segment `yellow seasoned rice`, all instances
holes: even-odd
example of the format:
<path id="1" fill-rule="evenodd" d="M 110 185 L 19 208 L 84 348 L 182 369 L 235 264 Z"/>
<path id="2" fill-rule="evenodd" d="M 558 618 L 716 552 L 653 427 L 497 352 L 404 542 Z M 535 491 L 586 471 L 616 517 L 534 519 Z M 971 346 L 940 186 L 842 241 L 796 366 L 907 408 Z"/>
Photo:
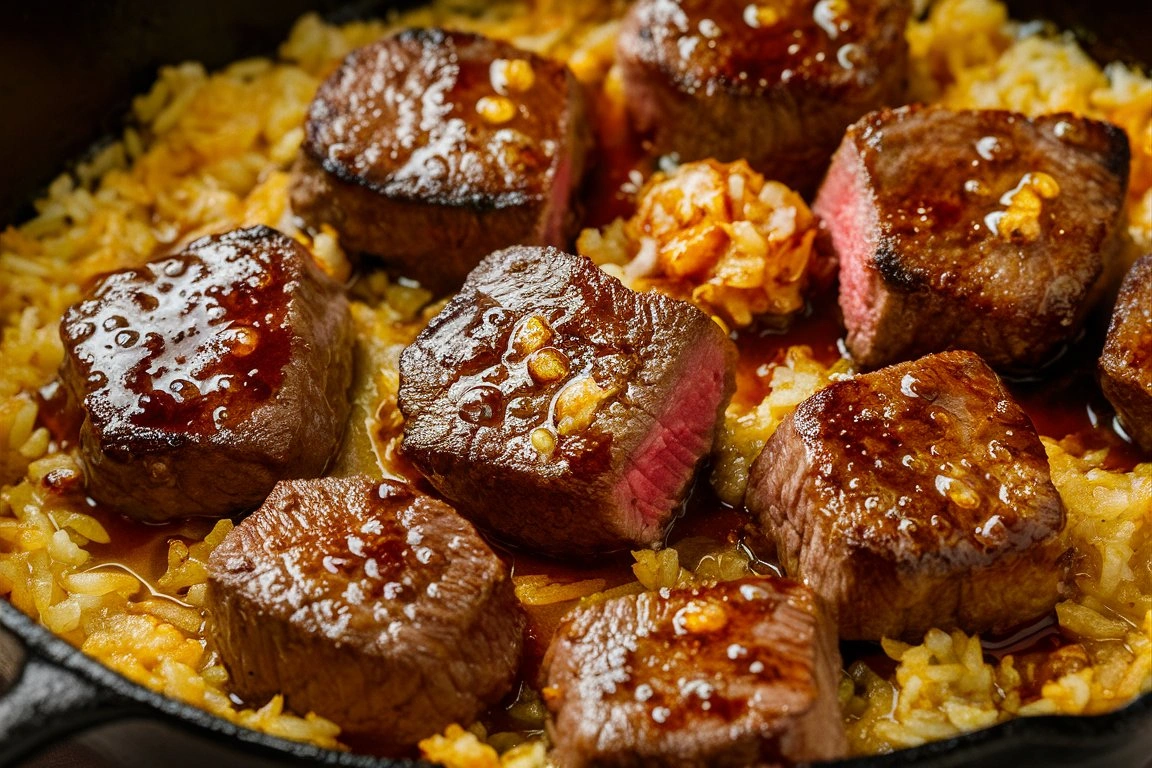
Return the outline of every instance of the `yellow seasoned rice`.
<path id="1" fill-rule="evenodd" d="M 769 393 L 756 405 L 747 407 L 738 402 L 731 403 L 726 410 L 723 427 L 719 436 L 711 481 L 713 488 L 722 501 L 734 505 L 742 505 L 751 464 L 779 425 L 801 402 L 836 379 L 849 375 L 852 370 L 848 360 L 842 360 L 828 369 L 813 358 L 811 349 L 805 346 L 795 346 L 788 349 L 782 361 L 767 364 L 765 374 L 768 380 Z"/>
<path id="2" fill-rule="evenodd" d="M 102 272 L 135 265 L 200 235 L 261 222 L 300 236 L 326 271 L 344 280 L 352 269 L 330 230 L 310 239 L 294 229 L 287 214 L 287 169 L 300 144 L 306 107 L 317 85 L 347 52 L 403 25 L 437 24 L 486 33 L 567 61 L 583 83 L 598 91 L 602 121 L 610 126 L 623 112 L 612 47 L 624 2 L 439 0 L 430 6 L 382 21 L 333 26 L 310 14 L 296 24 L 275 60 L 249 59 L 212 74 L 193 62 L 163 69 L 151 90 L 135 100 L 128 125 L 117 140 L 53 183 L 36 205 L 37 217 L 0 233 L 0 593 L 28 615 L 133 680 L 249 728 L 340 749 L 338 727 L 314 714 L 286 712 L 279 696 L 257 709 L 239 707 L 229 698 L 227 673 L 203 640 L 204 561 L 231 524 L 190 522 L 166 530 L 155 551 L 168 559 L 158 566 L 111 561 L 103 554 L 120 529 L 82 503 L 82 469 L 74 452 L 60 450 L 39 418 L 38 390 L 53 381 L 63 353 L 56 329 L 64 309 L 80 296 L 80 286 Z M 1124 472 L 1108 469 L 1104 452 L 1080 450 L 1073 441 L 1046 441 L 1055 480 L 1069 510 L 1068 540 L 1076 561 L 1074 591 L 1056 610 L 1060 627 L 1077 641 L 1044 660 L 1009 655 L 996 662 L 983 656 L 977 637 L 932 630 L 920 644 L 883 643 L 896 671 L 884 676 L 861 661 L 849 668 L 840 690 L 854 753 L 874 753 L 942 738 L 1020 714 L 1105 712 L 1152 688 L 1152 463 Z M 1152 250 L 1152 80 L 1118 63 L 1100 68 L 1068 38 L 1037 35 L 1011 20 L 997 0 L 942 0 L 910 28 L 914 96 L 955 106 L 1006 107 L 1031 114 L 1066 109 L 1116 122 L 1127 130 L 1134 146 L 1127 227 L 1136 249 Z M 335 473 L 389 472 L 401 424 L 395 405 L 398 354 L 433 312 L 426 293 L 376 275 L 355 285 L 353 315 L 361 336 L 353 415 Z M 741 500 L 749 461 L 796 403 L 847 370 L 820 366 L 804 348 L 794 348 L 768 372 L 768 394 L 762 402 L 728 409 L 713 485 L 725 501 Z M 599 578 L 559 584 L 537 577 L 517 577 L 516 592 L 527 606 L 547 606 L 744 575 L 753 567 L 744 551 L 731 545 L 697 553 L 687 541 L 676 548 L 635 553 L 635 582 L 609 588 Z M 421 744 L 425 756 L 452 766 L 542 766 L 546 760 L 540 699 L 527 687 L 518 703 L 524 732 L 488 734 L 481 725 L 455 726 Z"/>
<path id="3" fill-rule="evenodd" d="M 1014 716 L 1048 714 L 1095 714 L 1112 710 L 1152 688 L 1152 463 L 1141 463 L 1127 473 L 1105 469 L 1106 449 L 1079 453 L 1074 440 L 1060 442 L 1044 437 L 1054 481 L 1067 507 L 1068 521 L 1064 536 L 1074 552 L 1075 596 L 1057 605 L 1059 627 L 1078 641 L 1052 654 L 1038 671 L 1035 660 L 1007 656 L 997 664 L 985 660 L 978 639 L 959 632 L 930 631 L 919 646 L 885 640 L 883 650 L 897 665 L 894 679 L 884 679 L 860 661 L 851 667 L 841 689 L 852 747 L 859 754 L 913 746 L 1000 722 Z M 1040 692 L 1026 700 L 1023 694 L 1039 684 Z"/>
<path id="4" fill-rule="evenodd" d="M 934 4 L 924 22 L 913 22 L 908 29 L 912 68 L 911 95 L 914 100 L 937 101 L 954 108 L 1007 108 L 1033 116 L 1048 112 L 1069 111 L 1115 123 L 1125 129 L 1131 142 L 1132 156 L 1128 214 L 1129 232 L 1135 246 L 1130 252 L 1130 260 L 1152 249 L 1152 78 L 1117 61 L 1101 68 L 1068 35 L 1053 37 L 1041 34 L 1037 27 L 1009 21 L 1005 5 L 997 0 L 943 0 Z"/>

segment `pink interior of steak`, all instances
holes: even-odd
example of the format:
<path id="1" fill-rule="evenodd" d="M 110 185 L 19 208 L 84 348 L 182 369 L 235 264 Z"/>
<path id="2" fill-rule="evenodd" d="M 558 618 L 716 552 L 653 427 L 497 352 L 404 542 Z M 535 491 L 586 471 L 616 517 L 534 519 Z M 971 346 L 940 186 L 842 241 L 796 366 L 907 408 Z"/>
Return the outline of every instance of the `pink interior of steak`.
<path id="1" fill-rule="evenodd" d="M 813 208 L 828 228 L 839 260 L 840 302 L 845 324 L 852 335 L 872 336 L 882 310 L 881 297 L 877 296 L 875 282 L 877 277 L 869 263 L 876 247 L 877 223 L 872 198 L 868 188 L 863 166 L 854 147 L 846 143 L 836 154 Z"/>
<path id="2" fill-rule="evenodd" d="M 680 502 L 693 475 L 697 461 L 711 450 L 719 405 L 724 395 L 725 360 L 720 346 L 703 343 L 698 345 L 680 369 L 680 380 L 669 394 L 655 424 L 639 446 L 617 486 L 616 495 L 618 509 L 625 518 L 622 522 L 623 529 L 639 541 L 652 542 L 659 538 L 673 511 Z"/>

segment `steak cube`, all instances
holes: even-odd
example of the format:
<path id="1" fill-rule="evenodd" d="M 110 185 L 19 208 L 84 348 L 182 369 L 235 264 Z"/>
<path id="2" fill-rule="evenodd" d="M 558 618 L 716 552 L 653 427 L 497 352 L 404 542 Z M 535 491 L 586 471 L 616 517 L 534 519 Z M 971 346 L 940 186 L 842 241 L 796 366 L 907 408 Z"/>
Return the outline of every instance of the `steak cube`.
<path id="1" fill-rule="evenodd" d="M 379 256 L 400 272 L 440 294 L 455 290 L 481 258 L 496 249 L 516 244 L 566 245 L 579 223 L 571 204 L 582 177 L 585 152 L 590 142 L 581 87 L 565 65 L 478 35 L 432 29 L 408 30 L 352 52 L 322 85 L 309 109 L 304 143 L 295 169 L 291 199 L 295 212 L 313 226 L 332 225 L 346 250 Z"/>
<path id="2" fill-rule="evenodd" d="M 255 508 L 279 479 L 319 476 L 337 449 L 347 412 L 352 360 L 352 326 L 348 303 L 340 286 L 321 272 L 306 249 L 280 232 L 260 226 L 196 240 L 180 253 L 107 275 L 86 298 L 68 309 L 60 326 L 66 352 L 60 376 L 85 413 L 79 439 L 92 497 L 128 515 L 151 522 L 187 516 L 226 516 Z"/>
<path id="3" fill-rule="evenodd" d="M 544 660 L 548 686 L 543 692 L 551 717 L 547 729 L 554 745 L 553 759 L 560 768 L 587 766 L 778 766 L 845 756 L 847 747 L 837 696 L 840 662 L 834 627 L 809 588 L 785 579 L 754 577 L 703 588 L 624 596 L 573 609 L 558 627 Z"/>
<path id="4" fill-rule="evenodd" d="M 1006 630 L 1053 608 L 1062 574 L 1056 562 L 1064 550 L 1058 536 L 1064 525 L 1064 505 L 1051 481 L 1046 455 L 1032 424 L 988 366 L 970 352 L 941 353 L 832 384 L 801 403 L 772 436 L 751 469 L 746 506 L 775 545 L 786 574 L 810 585 L 836 615 L 842 639 L 919 638 L 931 627 L 960 628 L 969 633 Z"/>
<path id="5" fill-rule="evenodd" d="M 1099 367 L 1102 390 L 1115 408 L 1122 424 L 1133 440 L 1147 452 L 1152 452 L 1152 254 L 1143 257 L 1134 264 L 1124 279 L 1111 321 Z"/>
<path id="6" fill-rule="evenodd" d="M 315 712 L 337 723 L 349 735 L 370 741 L 375 749 L 394 754 L 454 722 L 468 723 L 510 690 L 519 662 L 524 621 L 507 570 L 470 524 L 443 503 L 399 483 L 360 477 L 281 482 L 260 508 L 230 532 L 209 558 L 208 603 L 212 640 L 230 673 L 233 690 L 251 703 L 261 703 L 282 692 L 289 707 L 298 713 Z"/>
<path id="7" fill-rule="evenodd" d="M 766 4 L 688 0 L 640 0 L 631 6 L 618 37 L 618 53 L 627 105 L 638 131 L 652 134 L 657 153 L 676 153 L 683 162 L 711 158 L 726 162 L 745 158 L 758 172 L 807 193 L 814 190 L 847 126 L 867 112 L 886 105 L 903 103 L 907 61 L 906 27 L 910 4 L 904 0 L 832 3 L 827 0 Z"/>
<path id="8" fill-rule="evenodd" d="M 491 254 L 471 273 L 462 290 L 400 356 L 399 406 L 407 419 L 401 449 L 439 491 L 463 513 L 506 540 L 552 554 L 590 553 L 659 543 L 688 490 L 698 464 L 710 452 L 725 405 L 733 390 L 735 348 L 715 322 L 688 303 L 657 294 L 636 294 L 583 258 L 544 248 L 517 247 Z"/>
<path id="9" fill-rule="evenodd" d="M 1033 368 L 1048 360 L 1078 333 L 1115 258 L 1129 167 L 1129 148 L 1124 132 L 1112 125 L 1065 114 L 1029 118 L 1005 111 L 949 111 L 942 108 L 905 107 L 871 114 L 849 128 L 814 204 L 840 261 L 840 303 L 848 331 L 847 346 L 856 360 L 870 368 L 949 349 L 970 349 L 998 368 Z"/>

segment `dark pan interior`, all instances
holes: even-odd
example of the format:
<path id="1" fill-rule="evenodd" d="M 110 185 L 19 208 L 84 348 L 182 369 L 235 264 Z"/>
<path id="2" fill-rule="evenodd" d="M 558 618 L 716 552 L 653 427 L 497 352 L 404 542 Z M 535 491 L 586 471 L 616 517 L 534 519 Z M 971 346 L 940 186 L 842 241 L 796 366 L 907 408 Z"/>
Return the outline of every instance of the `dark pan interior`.
<path id="1" fill-rule="evenodd" d="M 408 3 L 332 0 L 215 0 L 198 3 L 157 3 L 146 0 L 57 0 L 47 3 L 0 3 L 0 93 L 7 108 L 0 124 L 0 226 L 19 220 L 32 213 L 29 202 L 60 170 L 117 127 L 132 97 L 148 87 L 160 65 L 196 59 L 211 69 L 241 57 L 272 52 L 297 16 L 310 9 L 335 17 L 369 16 Z M 0 635 L 0 663 L 24 656 L 23 670 L 0 667 L 0 686 L 7 680 L 7 694 L 0 698 L 0 764 L 7 765 L 64 733 L 115 718 L 149 718 L 169 729 L 173 748 L 204 757 L 200 763 L 268 765 L 288 763 L 383 767 L 407 764 L 325 751 L 248 731 L 133 684 L 77 651 L 0 599 L 0 622 L 13 636 Z M 1103 716 L 1023 718 L 958 738 L 884 756 L 840 762 L 842 768 L 884 768 L 902 766 L 945 768 L 974 765 L 1050 766 L 1054 765 L 1139 766 L 1152 765 L 1152 697 L 1151 693 L 1118 712 Z M 1120 59 L 1147 65 L 1152 52 L 1152 4 L 1145 2 L 1049 2 L 1021 0 L 1008 2 L 1016 18 L 1045 18 L 1075 33 L 1098 60 Z"/>

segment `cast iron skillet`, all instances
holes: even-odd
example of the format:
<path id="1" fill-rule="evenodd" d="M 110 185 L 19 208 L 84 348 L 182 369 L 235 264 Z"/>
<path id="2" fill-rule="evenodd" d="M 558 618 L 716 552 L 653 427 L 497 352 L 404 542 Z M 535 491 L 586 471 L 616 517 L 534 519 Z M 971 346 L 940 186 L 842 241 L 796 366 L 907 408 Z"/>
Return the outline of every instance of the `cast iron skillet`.
<path id="1" fill-rule="evenodd" d="M 62 166 L 116 127 L 133 95 L 148 87 L 158 66 L 192 58 L 213 68 L 242 57 L 271 51 L 298 15 L 310 9 L 341 17 L 376 15 L 404 3 L 362 2 L 351 6 L 344 0 L 224 0 L 196 3 L 156 3 L 149 0 L 59 0 L 0 6 L 0 100 L 6 111 L 0 123 L 0 224 L 19 220 L 30 212 L 27 204 Z M 422 763 L 379 759 L 324 750 L 251 731 L 134 684 L 66 643 L 0 598 L 0 676 L 0 749 L 0 765 L 10 765 L 63 737 L 107 722 L 145 720 L 161 726 L 168 754 L 196 761 L 253 765 L 308 764 L 370 768 L 399 768 Z M 1019 718 L 988 729 L 888 755 L 836 762 L 839 768 L 949 768 L 972 765 L 1137 767 L 1152 764 L 1152 693 L 1118 711 L 1102 716 Z M 1145 63 L 1152 48 L 1152 9 L 1141 2 L 1076 2 L 1056 4 L 1024 0 L 1009 3 L 1016 18 L 1044 17 L 1075 33 L 1099 60 L 1123 59 Z"/>

